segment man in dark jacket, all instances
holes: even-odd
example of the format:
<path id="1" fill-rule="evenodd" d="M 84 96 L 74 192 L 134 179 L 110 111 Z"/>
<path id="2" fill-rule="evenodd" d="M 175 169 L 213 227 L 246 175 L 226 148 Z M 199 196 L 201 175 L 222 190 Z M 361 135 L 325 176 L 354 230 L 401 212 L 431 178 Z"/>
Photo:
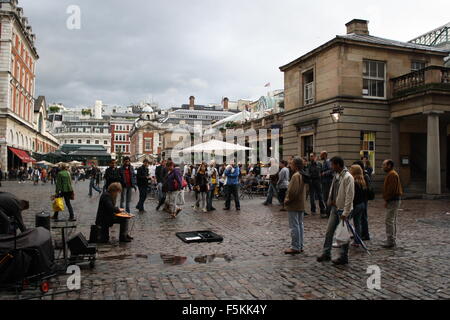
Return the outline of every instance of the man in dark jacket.
<path id="1" fill-rule="evenodd" d="M 163 204 L 165 203 L 166 199 L 166 194 L 163 189 L 163 186 L 167 178 L 168 170 L 167 172 L 166 164 L 167 164 L 166 160 L 163 160 L 157 167 L 155 171 L 155 174 L 157 182 L 158 199 L 159 201 L 158 205 L 156 209 L 158 211 Z"/>
<path id="2" fill-rule="evenodd" d="M 19 200 L 17 197 L 10 193 L 4 192 L 0 192 L 0 234 L 8 234 L 11 230 L 11 222 L 14 222 L 21 232 L 26 231 L 22 216 L 22 211 L 28 209 L 29 205 L 28 201 L 23 200 Z M 10 220 L 14 217 L 14 221 Z"/>
<path id="3" fill-rule="evenodd" d="M 125 204 L 126 213 L 130 213 L 130 206 L 132 191 L 132 189 L 136 190 L 136 179 L 134 169 L 131 165 L 130 158 L 125 156 L 123 159 L 123 166 L 119 169 L 120 177 L 121 184 L 123 189 L 121 193 L 120 207 L 124 209 L 124 202 Z"/>
<path id="4" fill-rule="evenodd" d="M 333 179 L 334 174 L 332 169 L 330 160 L 328 159 L 328 155 L 327 151 L 323 151 L 320 155 L 320 157 L 322 161 L 321 182 L 323 197 L 325 204 L 328 202 L 328 199 L 331 186 Z M 332 207 L 327 206 L 326 210 L 326 214 L 321 214 L 321 218 L 328 218 L 330 214 L 331 208 Z"/>
<path id="5" fill-rule="evenodd" d="M 139 201 L 136 207 L 136 209 L 138 209 L 140 213 L 144 213 L 145 212 L 144 208 L 144 204 L 147 197 L 150 176 L 149 175 L 149 160 L 145 159 L 142 166 L 137 170 L 137 185 L 139 189 Z"/>
<path id="6" fill-rule="evenodd" d="M 309 186 L 309 190 L 311 209 L 311 213 L 314 215 L 316 212 L 316 199 L 320 200 L 319 201 L 319 205 L 322 216 L 326 214 L 326 207 L 323 198 L 321 183 L 321 178 L 322 166 L 318 161 L 317 163 L 317 158 L 315 153 L 310 153 L 310 162 L 308 168 L 308 172 L 310 177 Z"/>
<path id="7" fill-rule="evenodd" d="M 121 179 L 119 170 L 116 166 L 116 162 L 115 160 L 111 160 L 109 164 L 109 167 L 105 170 L 104 179 L 105 180 L 104 191 L 106 191 L 111 184 L 117 182 L 121 182 Z"/>

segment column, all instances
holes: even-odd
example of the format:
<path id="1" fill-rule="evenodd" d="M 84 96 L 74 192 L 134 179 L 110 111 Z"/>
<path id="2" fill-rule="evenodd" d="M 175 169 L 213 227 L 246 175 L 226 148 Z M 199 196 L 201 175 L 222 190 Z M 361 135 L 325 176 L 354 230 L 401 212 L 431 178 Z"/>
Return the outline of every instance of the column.
<path id="1" fill-rule="evenodd" d="M 395 164 L 395 166 L 400 167 L 400 150 L 399 152 L 400 146 L 400 120 L 398 119 L 391 119 L 390 123 L 391 125 L 391 157 Z M 375 166 L 375 163 L 371 165 Z"/>
<path id="2" fill-rule="evenodd" d="M 441 194 L 441 168 L 440 145 L 439 112 L 435 112 L 431 111 L 431 112 L 426 113 L 428 118 L 427 137 L 427 176 L 426 193 L 428 194 L 437 195 Z"/>

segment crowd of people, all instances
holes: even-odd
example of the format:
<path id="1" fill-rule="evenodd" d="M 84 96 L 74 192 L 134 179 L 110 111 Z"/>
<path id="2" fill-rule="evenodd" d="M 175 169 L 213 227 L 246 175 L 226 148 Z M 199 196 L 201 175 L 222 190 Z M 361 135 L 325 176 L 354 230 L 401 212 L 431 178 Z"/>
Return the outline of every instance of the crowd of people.
<path id="1" fill-rule="evenodd" d="M 233 199 L 235 211 L 241 211 L 240 190 L 249 185 L 265 186 L 266 198 L 263 204 L 267 206 L 272 205 L 274 196 L 278 199 L 280 210 L 287 212 L 292 241 L 291 246 L 285 253 L 291 255 L 301 254 L 304 249 L 304 217 L 309 214 L 305 208 L 309 197 L 310 215 L 316 215 L 320 209 L 320 217 L 328 220 L 322 254 L 316 259 L 320 262 L 330 261 L 334 235 L 340 222 L 351 220 L 359 237 L 355 237 L 352 243 L 340 245 L 340 257 L 332 262 L 339 265 L 348 263 L 348 253 L 350 245 L 357 247 L 364 241 L 370 240 L 368 217 L 368 203 L 375 198 L 372 177 L 373 169 L 367 157 L 355 162 L 348 169 L 340 157 L 328 158 L 328 153 L 324 150 L 318 157 L 316 153 L 311 153 L 308 158 L 295 157 L 278 162 L 273 158 L 267 166 L 260 164 L 244 166 L 234 163 L 218 165 L 213 161 L 196 165 L 179 165 L 170 159 L 153 162 L 145 159 L 139 168 L 133 168 L 129 157 L 124 157 L 119 167 L 114 159 L 103 174 L 95 164 L 88 168 L 70 168 L 64 164 L 47 172 L 36 167 L 29 172 L 33 181 L 39 177 L 38 181 L 47 176 L 55 185 L 54 198 L 63 198 L 69 213 L 69 221 L 77 221 L 71 203 L 75 198 L 73 184 L 81 180 L 89 180 L 89 197 L 95 191 L 101 194 L 97 213 L 96 224 L 100 230 L 100 242 L 109 242 L 109 228 L 115 224 L 120 224 L 120 242 L 129 242 L 134 239 L 128 234 L 128 219 L 119 218 L 121 213 L 131 213 L 132 191 L 139 192 L 139 199 L 135 208 L 143 215 L 149 190 L 155 190 L 157 199 L 156 211 L 165 210 L 173 220 L 181 213 L 185 204 L 184 196 L 185 192 L 194 192 L 195 196 L 194 211 L 200 210 L 205 213 L 214 211 L 214 199 L 224 196 L 224 211 L 230 211 Z M 382 163 L 386 175 L 383 190 L 386 213 L 385 219 L 387 240 L 383 247 L 390 248 L 396 247 L 397 217 L 403 191 L 399 176 L 394 169 L 394 161 L 388 159 Z M 59 212 L 54 212 L 53 219 L 59 219 Z M 104 183 L 103 188 L 99 187 L 102 179 Z"/>

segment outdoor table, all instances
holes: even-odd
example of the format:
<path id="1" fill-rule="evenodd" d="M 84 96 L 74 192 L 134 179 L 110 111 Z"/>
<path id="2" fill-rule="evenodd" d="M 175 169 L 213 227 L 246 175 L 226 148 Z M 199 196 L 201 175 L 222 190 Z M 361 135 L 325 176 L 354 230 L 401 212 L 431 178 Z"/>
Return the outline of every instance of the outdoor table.
<path id="1" fill-rule="evenodd" d="M 55 221 L 55 225 L 52 225 L 51 228 L 53 230 L 58 230 L 58 228 L 61 232 L 62 243 L 63 249 L 63 259 L 66 264 L 67 264 L 67 247 L 66 236 L 67 238 L 66 231 L 68 230 L 72 230 L 78 228 L 75 224 L 68 221 L 60 221 L 56 222 Z"/>

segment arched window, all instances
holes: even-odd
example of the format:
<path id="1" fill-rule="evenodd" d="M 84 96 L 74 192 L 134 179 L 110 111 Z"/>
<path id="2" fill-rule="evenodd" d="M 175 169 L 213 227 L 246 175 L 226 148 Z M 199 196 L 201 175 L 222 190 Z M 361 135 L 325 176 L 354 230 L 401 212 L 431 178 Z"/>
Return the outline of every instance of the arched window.
<path id="1" fill-rule="evenodd" d="M 14 137 L 13 132 L 14 131 L 10 130 L 9 135 L 9 142 L 10 144 L 14 144 Z"/>
<path id="2" fill-rule="evenodd" d="M 16 133 L 15 143 L 18 147 L 19 143 L 19 135 L 20 134 Z"/>

